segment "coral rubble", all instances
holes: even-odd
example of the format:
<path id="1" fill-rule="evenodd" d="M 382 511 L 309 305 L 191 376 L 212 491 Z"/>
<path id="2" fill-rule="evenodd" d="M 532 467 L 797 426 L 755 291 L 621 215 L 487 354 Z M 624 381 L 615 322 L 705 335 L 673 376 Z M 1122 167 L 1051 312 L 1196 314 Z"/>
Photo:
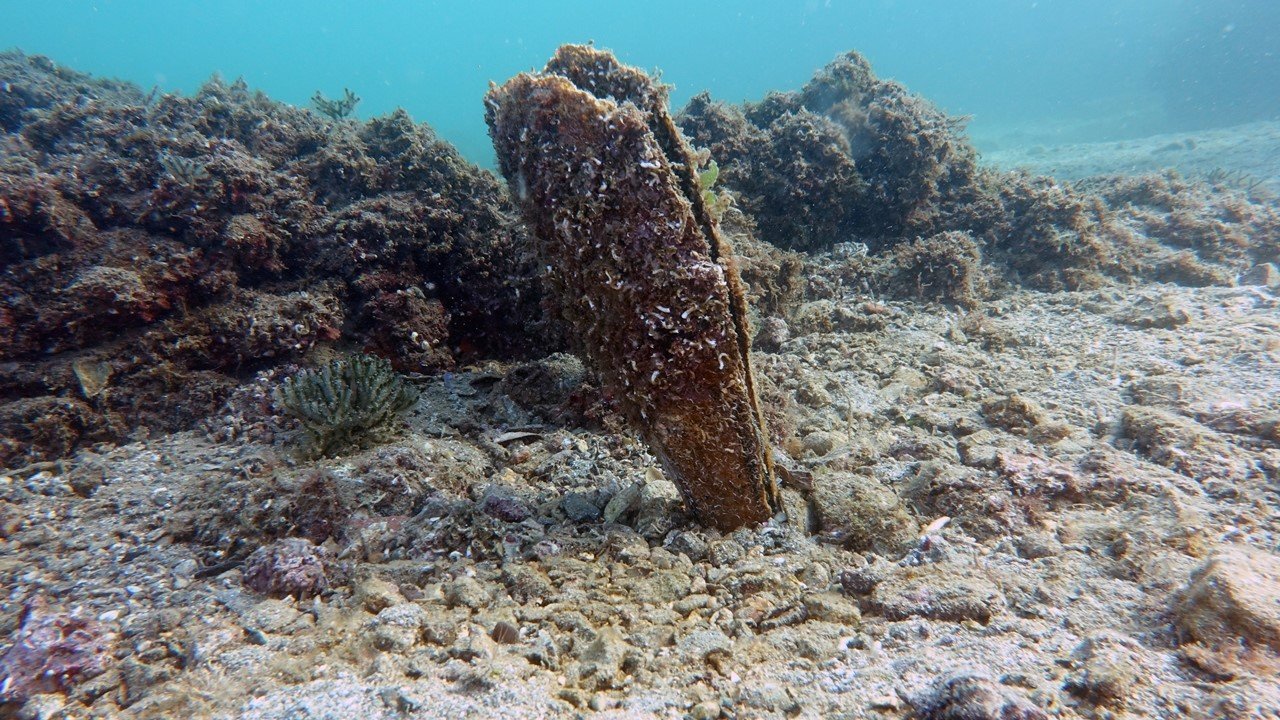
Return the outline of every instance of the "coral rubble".
<path id="1" fill-rule="evenodd" d="M 768 519 L 780 507 L 748 356 L 749 335 L 743 291 L 725 245 L 704 202 L 693 153 L 666 112 L 666 89 L 641 72 L 618 64 L 613 55 L 584 46 L 563 46 L 540 74 L 521 74 L 486 96 L 487 118 L 503 174 L 507 177 L 539 242 L 550 294 L 581 338 L 579 344 L 680 487 L 691 510 L 705 522 L 726 529 Z"/>

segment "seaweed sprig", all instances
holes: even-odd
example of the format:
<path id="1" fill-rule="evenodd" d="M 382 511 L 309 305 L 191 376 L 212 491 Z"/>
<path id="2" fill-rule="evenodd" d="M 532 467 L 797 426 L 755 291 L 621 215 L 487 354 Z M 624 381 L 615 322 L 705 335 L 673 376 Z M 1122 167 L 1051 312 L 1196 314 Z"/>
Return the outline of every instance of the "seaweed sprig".
<path id="1" fill-rule="evenodd" d="M 157 158 L 159 163 L 166 173 L 176 181 L 183 185 L 192 186 L 208 178 L 209 174 L 204 163 L 198 160 L 170 154 L 162 151 Z"/>
<path id="2" fill-rule="evenodd" d="M 714 189 L 720 175 L 720 169 L 716 161 L 710 157 L 709 152 L 703 151 L 704 155 L 698 158 L 701 169 L 697 173 L 698 184 L 703 203 L 714 219 L 719 222 L 727 210 L 733 206 L 734 202 L 733 196 L 726 190 L 718 191 Z"/>
<path id="3" fill-rule="evenodd" d="M 1219 167 L 1206 172 L 1203 177 L 1206 183 L 1212 186 L 1225 187 L 1241 191 L 1248 195 L 1263 184 L 1264 179 L 1253 176 L 1240 169 L 1227 169 Z"/>
<path id="4" fill-rule="evenodd" d="M 285 380 L 272 394 L 277 407 L 301 422 L 303 430 L 309 438 L 312 451 L 324 455 L 330 455 L 392 425 L 398 416 L 414 405 L 420 392 L 383 359 L 367 355 L 358 355 L 332 361 L 319 368 L 305 370 Z"/>
<path id="5" fill-rule="evenodd" d="M 312 98 L 312 102 L 318 112 L 334 120 L 340 120 L 350 117 L 353 113 L 356 106 L 360 100 L 351 90 L 344 88 L 344 96 L 340 99 L 327 99 L 318 90 Z"/>

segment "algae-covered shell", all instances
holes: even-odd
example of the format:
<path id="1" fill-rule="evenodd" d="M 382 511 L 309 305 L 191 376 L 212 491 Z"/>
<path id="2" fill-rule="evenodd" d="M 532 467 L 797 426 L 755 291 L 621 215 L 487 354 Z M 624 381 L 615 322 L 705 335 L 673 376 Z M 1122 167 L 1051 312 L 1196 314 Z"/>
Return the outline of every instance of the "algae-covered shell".
<path id="1" fill-rule="evenodd" d="M 741 283 L 700 191 L 694 154 L 673 124 L 666 108 L 666 89 L 641 71 L 619 65 L 611 54 L 585 46 L 564 46 L 541 74 L 520 74 L 486 96 L 487 118 L 502 172 L 518 193 L 524 217 L 535 232 L 549 296 L 576 331 L 579 351 L 589 358 L 682 493 L 690 510 L 703 521 L 726 530 L 769 519 L 780 507 L 748 356 L 749 334 Z"/>

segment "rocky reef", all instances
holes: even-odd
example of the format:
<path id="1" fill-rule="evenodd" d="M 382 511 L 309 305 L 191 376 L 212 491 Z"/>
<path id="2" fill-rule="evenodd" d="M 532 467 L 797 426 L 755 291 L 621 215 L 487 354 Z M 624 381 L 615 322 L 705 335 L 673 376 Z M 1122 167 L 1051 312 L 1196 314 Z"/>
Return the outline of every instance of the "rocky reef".
<path id="1" fill-rule="evenodd" d="M 0 466 L 60 457 L 99 441 L 118 441 L 135 432 L 182 429 L 217 410 L 232 389 L 255 371 L 298 360 L 318 349 L 340 345 L 378 353 L 404 372 L 429 372 L 451 367 L 457 358 L 520 352 L 536 331 L 539 292 L 521 252 L 523 231 L 507 219 L 512 210 L 499 182 L 401 111 L 367 121 L 331 120 L 215 78 L 192 96 L 146 94 L 131 85 L 90 78 L 43 59 L 11 52 L 0 55 L 6 92 L 0 94 L 0 440 Z"/>

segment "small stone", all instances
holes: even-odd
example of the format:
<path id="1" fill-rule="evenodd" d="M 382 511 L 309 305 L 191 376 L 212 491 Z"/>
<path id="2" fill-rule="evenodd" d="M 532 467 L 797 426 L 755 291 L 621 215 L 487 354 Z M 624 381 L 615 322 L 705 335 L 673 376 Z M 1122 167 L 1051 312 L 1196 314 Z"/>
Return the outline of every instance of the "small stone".
<path id="1" fill-rule="evenodd" d="M 694 631 L 679 641 L 677 648 L 680 653 L 691 660 L 705 661 L 709 656 L 718 653 L 727 653 L 731 651 L 733 644 L 731 639 L 723 632 L 717 629 L 708 629 Z"/>
<path id="2" fill-rule="evenodd" d="M 720 717 L 721 711 L 720 705 L 713 701 L 705 701 L 695 705 L 690 709 L 689 714 L 692 720 L 713 720 Z"/>
<path id="3" fill-rule="evenodd" d="M 423 608 L 413 603 L 403 603 L 383 609 L 370 623 L 373 631 L 373 644 L 381 650 L 402 652 L 413 648 L 418 642 L 421 636 L 421 629 L 430 617 Z"/>
<path id="4" fill-rule="evenodd" d="M 256 604 L 241 616 L 242 622 L 245 627 L 269 633 L 283 633 L 297 622 L 302 614 L 292 602 L 280 599 L 267 599 Z"/>
<path id="5" fill-rule="evenodd" d="M 857 625 L 861 620 L 861 613 L 857 604 L 837 593 L 823 592 L 807 596 L 804 601 L 810 619 L 818 621 L 828 622 L 845 625 Z"/>
<path id="6" fill-rule="evenodd" d="M 1264 286 L 1274 288 L 1280 288 L 1280 271 L 1273 263 L 1267 262 L 1252 267 L 1239 276 L 1239 284 L 1243 286 Z"/>
<path id="7" fill-rule="evenodd" d="M 526 520 L 531 514 L 529 509 L 515 494 L 511 489 L 499 483 L 495 483 L 488 488 L 480 506 L 483 512 L 504 522 L 517 523 Z"/>
<path id="8" fill-rule="evenodd" d="M 858 474 L 838 472 L 816 478 L 812 502 L 820 532 L 840 541 L 846 548 L 856 551 L 872 551 L 885 555 L 896 555 L 915 542 L 919 527 L 895 492 L 875 478 Z"/>
<path id="9" fill-rule="evenodd" d="M 576 523 L 590 523 L 599 520 L 601 516 L 601 510 L 584 493 L 570 492 L 563 497 L 560 503 L 561 509 L 570 521 Z"/>
<path id="10" fill-rule="evenodd" d="M 355 600 L 368 612 L 376 614 L 388 607 L 402 603 L 406 601 L 399 589 L 396 585 L 383 579 L 370 577 L 359 582 L 354 589 Z"/>
<path id="11" fill-rule="evenodd" d="M 479 609 L 488 605 L 491 600 L 490 593 L 474 578 L 464 576 L 444 585 L 443 594 L 446 604 L 452 607 L 461 605 L 473 609 Z"/>
<path id="12" fill-rule="evenodd" d="M 984 624 L 1005 608 L 1005 599 L 996 584 L 977 568 L 956 566 L 950 563 L 938 563 L 919 566 L 894 568 L 871 590 L 869 608 L 891 620 L 902 620 L 915 616 L 938 620 L 957 621 L 972 620 Z"/>
<path id="13" fill-rule="evenodd" d="M 1228 547 L 1218 551 L 1192 573 L 1187 585 L 1175 598 L 1173 607 L 1176 625 L 1186 638 L 1203 643 L 1207 646 L 1225 648 L 1237 645 L 1240 639 L 1253 646 L 1266 646 L 1280 652 L 1280 557 L 1268 552 L 1246 547 Z"/>
<path id="14" fill-rule="evenodd" d="M 941 678 L 925 691 L 909 698 L 919 720 L 1048 720 L 1048 715 L 1013 690 L 1003 687 L 990 678 L 978 674 L 958 673 Z"/>
<path id="15" fill-rule="evenodd" d="M 1119 633 L 1103 630 L 1094 634 L 1079 645 L 1074 654 L 1079 669 L 1068 677 L 1064 686 L 1069 691 L 1093 703 L 1120 708 L 1124 706 L 1125 698 L 1132 694 L 1143 673 L 1142 661 L 1138 653 L 1139 646 L 1130 638 Z"/>

